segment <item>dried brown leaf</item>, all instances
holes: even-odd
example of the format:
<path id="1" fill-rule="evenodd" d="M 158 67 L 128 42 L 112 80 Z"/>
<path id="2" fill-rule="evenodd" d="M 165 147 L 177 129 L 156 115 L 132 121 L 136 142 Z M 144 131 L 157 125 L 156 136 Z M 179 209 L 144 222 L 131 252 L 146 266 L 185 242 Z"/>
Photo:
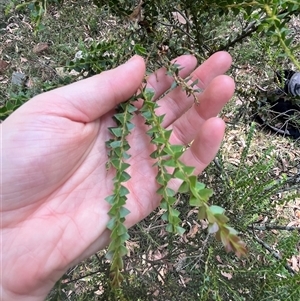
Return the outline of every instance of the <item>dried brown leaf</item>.
<path id="1" fill-rule="evenodd" d="M 295 254 L 289 261 L 293 270 L 296 272 L 299 272 L 300 268 L 300 254 L 299 256 L 295 256 Z"/>
<path id="2" fill-rule="evenodd" d="M 141 0 L 137 6 L 135 8 L 132 13 L 128 16 L 129 20 L 138 22 L 141 21 L 142 15 L 142 7 L 143 1 Z"/>
<path id="3" fill-rule="evenodd" d="M 43 43 L 38 43 L 38 44 L 34 46 L 33 51 L 34 53 L 38 54 L 43 52 L 47 50 L 49 47 L 48 43 L 47 43 L 41 42 Z"/>
<path id="4" fill-rule="evenodd" d="M 167 274 L 167 270 L 166 267 L 162 267 L 159 271 L 158 277 L 158 281 L 162 283 L 163 285 L 165 282 L 165 275 Z"/>
<path id="5" fill-rule="evenodd" d="M 226 278 L 229 280 L 232 279 L 233 275 L 230 273 L 225 272 L 221 271 L 221 274 Z"/>
<path id="6" fill-rule="evenodd" d="M 191 228 L 187 235 L 187 237 L 194 238 L 199 231 L 200 225 L 198 224 L 194 224 Z"/>
<path id="7" fill-rule="evenodd" d="M 0 59 L 0 73 L 4 71 L 9 65 L 9 63 L 5 61 Z"/>
<path id="8" fill-rule="evenodd" d="M 173 18 L 177 21 L 182 24 L 186 24 L 187 23 L 185 17 L 184 19 L 183 15 L 178 12 L 172 12 Z"/>
<path id="9" fill-rule="evenodd" d="M 20 63 L 25 63 L 29 61 L 25 58 L 21 56 L 20 61 L 22 62 Z"/>
<path id="10" fill-rule="evenodd" d="M 218 255 L 217 254 L 216 258 L 219 263 L 223 264 L 223 262 L 220 256 Z"/>

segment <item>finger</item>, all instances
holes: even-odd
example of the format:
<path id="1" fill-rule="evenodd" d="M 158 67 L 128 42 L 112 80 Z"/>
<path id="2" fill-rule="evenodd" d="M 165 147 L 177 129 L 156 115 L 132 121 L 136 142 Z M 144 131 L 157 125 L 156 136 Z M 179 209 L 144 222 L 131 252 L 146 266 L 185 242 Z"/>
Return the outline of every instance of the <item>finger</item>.
<path id="1" fill-rule="evenodd" d="M 190 148 L 184 153 L 180 159 L 184 164 L 195 167 L 195 174 L 201 173 L 215 157 L 219 149 L 224 135 L 225 127 L 225 123 L 219 118 L 215 117 L 210 119 L 209 119 L 203 124 L 198 133 Z"/>
<path id="2" fill-rule="evenodd" d="M 167 75 L 167 68 L 163 67 L 159 69 L 156 72 L 151 74 L 147 79 L 147 83 L 146 87 L 149 88 L 153 89 L 155 92 L 154 101 L 158 98 L 170 88 L 172 83 L 175 80 L 169 75 Z M 179 72 L 179 76 L 183 78 L 187 77 L 194 69 L 196 67 L 197 61 L 195 57 L 191 55 L 183 55 L 173 60 L 172 63 L 175 63 L 181 66 L 179 67 L 182 68 Z"/>
<path id="3" fill-rule="evenodd" d="M 163 126 L 167 127 L 182 115 L 186 111 L 193 105 L 194 100 L 193 96 L 187 97 L 186 93 L 180 86 L 169 93 L 160 100 L 158 102 L 159 107 L 156 111 L 157 115 L 166 115 L 163 122 Z M 215 78 L 220 75 L 225 73 L 229 68 L 231 64 L 232 60 L 230 55 L 226 52 L 218 52 L 214 54 L 194 71 L 191 75 L 192 75 L 191 83 L 196 80 L 198 80 L 197 86 L 202 89 L 207 88 L 210 82 Z M 200 93 L 199 96 L 202 102 L 203 97 Z M 208 93 L 204 93 L 204 95 L 208 96 Z"/>
<path id="4" fill-rule="evenodd" d="M 215 53 L 200 66 L 193 72 L 193 80 L 198 79 L 198 86 L 201 88 L 205 89 L 212 80 L 217 76 L 223 74 L 230 68 L 232 61 L 230 54 L 224 51 L 220 51 Z"/>
<path id="5" fill-rule="evenodd" d="M 130 98 L 139 88 L 143 79 L 145 71 L 145 63 L 141 56 L 134 56 L 126 63 L 114 69 L 102 73 L 81 81 L 54 90 L 43 94 L 32 99 L 31 103 L 35 105 L 37 110 L 47 111 L 47 113 L 62 116 L 80 122 L 89 122 L 98 118 L 108 112 L 121 102 Z"/>
<path id="6" fill-rule="evenodd" d="M 171 143 L 176 144 L 182 144 L 186 145 L 192 141 L 196 136 L 199 130 L 203 124 L 206 120 L 217 115 L 232 96 L 234 92 L 235 84 L 233 80 L 229 76 L 221 75 L 212 80 L 207 89 L 203 92 L 199 98 L 199 104 L 194 105 L 184 114 L 172 124 L 169 128 L 173 130 L 172 134 L 170 138 Z"/>

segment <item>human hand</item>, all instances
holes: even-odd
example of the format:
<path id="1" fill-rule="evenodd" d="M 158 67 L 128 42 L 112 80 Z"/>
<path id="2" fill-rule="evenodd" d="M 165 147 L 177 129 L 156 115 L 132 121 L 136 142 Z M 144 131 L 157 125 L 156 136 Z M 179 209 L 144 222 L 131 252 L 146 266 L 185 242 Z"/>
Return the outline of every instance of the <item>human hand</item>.
<path id="1" fill-rule="evenodd" d="M 110 137 L 108 128 L 115 125 L 112 117 L 117 104 L 130 98 L 140 87 L 145 71 L 145 67 L 142 57 L 135 56 L 132 60 L 117 68 L 78 82 L 34 97 L 6 119 L 2 125 L 3 140 L 2 157 L 2 223 L 1 227 L 2 247 L 2 266 L 1 283 L 3 300 L 43 300 L 58 279 L 72 266 L 95 253 L 109 243 L 109 232 L 107 228 L 109 204 L 104 199 L 112 193 L 114 172 L 106 169 L 107 151 L 105 143 Z M 159 107 L 157 115 L 165 114 L 162 126 L 174 129 L 170 141 L 175 144 L 187 144 L 194 140 L 193 144 L 183 155 L 181 160 L 188 165 L 195 166 L 195 173 L 201 173 L 214 157 L 220 145 L 224 132 L 224 124 L 222 120 L 215 117 L 234 92 L 234 84 L 232 79 L 222 74 L 227 71 L 231 63 L 231 57 L 223 51 L 215 54 L 193 72 L 197 60 L 189 55 L 179 57 L 175 62 L 185 68 L 180 71 L 180 77 L 186 77 L 192 73 L 193 79 L 199 79 L 198 87 L 206 89 L 199 96 L 199 105 L 194 105 L 194 97 L 188 97 L 179 87 L 158 100 Z M 135 127 L 128 139 L 131 157 L 129 160 L 130 168 L 126 170 L 132 177 L 126 184 L 130 192 L 126 206 L 131 212 L 126 218 L 126 226 L 130 227 L 145 217 L 160 204 L 160 196 L 156 194 L 158 187 L 155 178 L 157 172 L 149 155 L 153 152 L 154 146 L 146 134 L 147 128 L 141 115 L 136 115 L 133 120 Z M 159 98 L 170 86 L 172 81 L 163 68 L 147 78 L 147 86 L 155 90 L 155 99 Z"/>

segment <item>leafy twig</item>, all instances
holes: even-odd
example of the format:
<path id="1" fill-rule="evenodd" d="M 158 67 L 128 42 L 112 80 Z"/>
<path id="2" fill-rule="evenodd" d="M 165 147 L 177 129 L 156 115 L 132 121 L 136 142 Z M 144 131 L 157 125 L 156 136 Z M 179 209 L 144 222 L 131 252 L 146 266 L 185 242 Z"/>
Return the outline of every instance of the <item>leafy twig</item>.
<path id="1" fill-rule="evenodd" d="M 128 231 L 124 224 L 125 217 L 130 211 L 124 207 L 127 199 L 127 194 L 129 194 L 129 190 L 122 184 L 130 179 L 130 175 L 125 171 L 130 165 L 126 162 L 131 156 L 126 152 L 129 150 L 130 146 L 127 141 L 127 136 L 133 128 L 135 126 L 130 122 L 136 109 L 130 102 L 119 104 L 119 109 L 121 112 L 114 115 L 117 126 L 109 129 L 114 138 L 110 139 L 107 143 L 109 150 L 109 157 L 108 168 L 112 167 L 116 170 L 116 174 L 114 178 L 114 185 L 113 194 L 106 198 L 107 202 L 111 205 L 111 209 L 109 211 L 109 215 L 111 218 L 106 227 L 111 230 L 111 240 L 106 257 L 111 260 L 111 283 L 114 288 L 120 287 L 123 277 L 121 274 L 123 267 L 123 261 L 122 257 L 127 254 L 127 250 L 125 243 L 129 238 Z"/>
<path id="2" fill-rule="evenodd" d="M 180 225 L 179 211 L 173 207 L 176 200 L 174 196 L 176 192 L 169 187 L 169 180 L 176 179 L 183 181 L 178 192 L 187 193 L 190 197 L 189 202 L 191 206 L 198 206 L 198 219 L 207 219 L 209 224 L 208 229 L 209 233 L 215 233 L 217 238 L 221 241 L 227 251 L 234 251 L 238 257 L 246 254 L 246 249 L 244 243 L 238 238 L 237 233 L 234 229 L 227 225 L 228 219 L 224 214 L 225 210 L 217 205 L 209 206 L 207 202 L 209 198 L 213 193 L 211 189 L 207 189 L 203 183 L 200 183 L 195 175 L 193 175 L 194 167 L 187 166 L 180 161 L 180 157 L 184 151 L 184 147 L 180 145 L 172 145 L 169 141 L 172 131 L 164 129 L 161 125 L 164 116 L 155 116 L 155 109 L 159 106 L 151 100 L 154 96 L 154 91 L 147 89 L 143 92 L 144 104 L 141 112 L 145 119 L 147 124 L 151 126 L 150 130 L 146 133 L 152 138 L 151 142 L 156 145 L 157 150 L 152 153 L 151 157 L 157 160 L 156 164 L 159 170 L 156 180 L 162 187 L 156 192 L 162 196 L 161 207 L 165 212 L 163 219 L 168 222 L 167 227 L 167 232 L 183 234 L 184 230 Z M 189 87 L 188 93 L 191 91 Z"/>

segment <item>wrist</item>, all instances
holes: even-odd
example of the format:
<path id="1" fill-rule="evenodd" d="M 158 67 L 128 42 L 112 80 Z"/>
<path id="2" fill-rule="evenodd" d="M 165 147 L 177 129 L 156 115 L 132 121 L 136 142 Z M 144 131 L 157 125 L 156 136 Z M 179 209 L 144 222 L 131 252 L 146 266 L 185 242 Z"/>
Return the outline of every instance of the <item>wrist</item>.
<path id="1" fill-rule="evenodd" d="M 33 258 L 31 264 L 27 257 L 25 262 L 21 259 L 25 252 L 16 252 L 11 241 L 4 239 L 1 250 L 0 267 L 0 301 L 40 301 L 44 300 L 55 283 L 55 282 L 47 280 L 41 280 L 46 277 L 42 277 L 36 273 L 32 273 L 35 267 Z M 5 239 L 5 231 L 1 231 L 0 236 Z M 30 265 L 25 265 L 27 260 Z"/>

